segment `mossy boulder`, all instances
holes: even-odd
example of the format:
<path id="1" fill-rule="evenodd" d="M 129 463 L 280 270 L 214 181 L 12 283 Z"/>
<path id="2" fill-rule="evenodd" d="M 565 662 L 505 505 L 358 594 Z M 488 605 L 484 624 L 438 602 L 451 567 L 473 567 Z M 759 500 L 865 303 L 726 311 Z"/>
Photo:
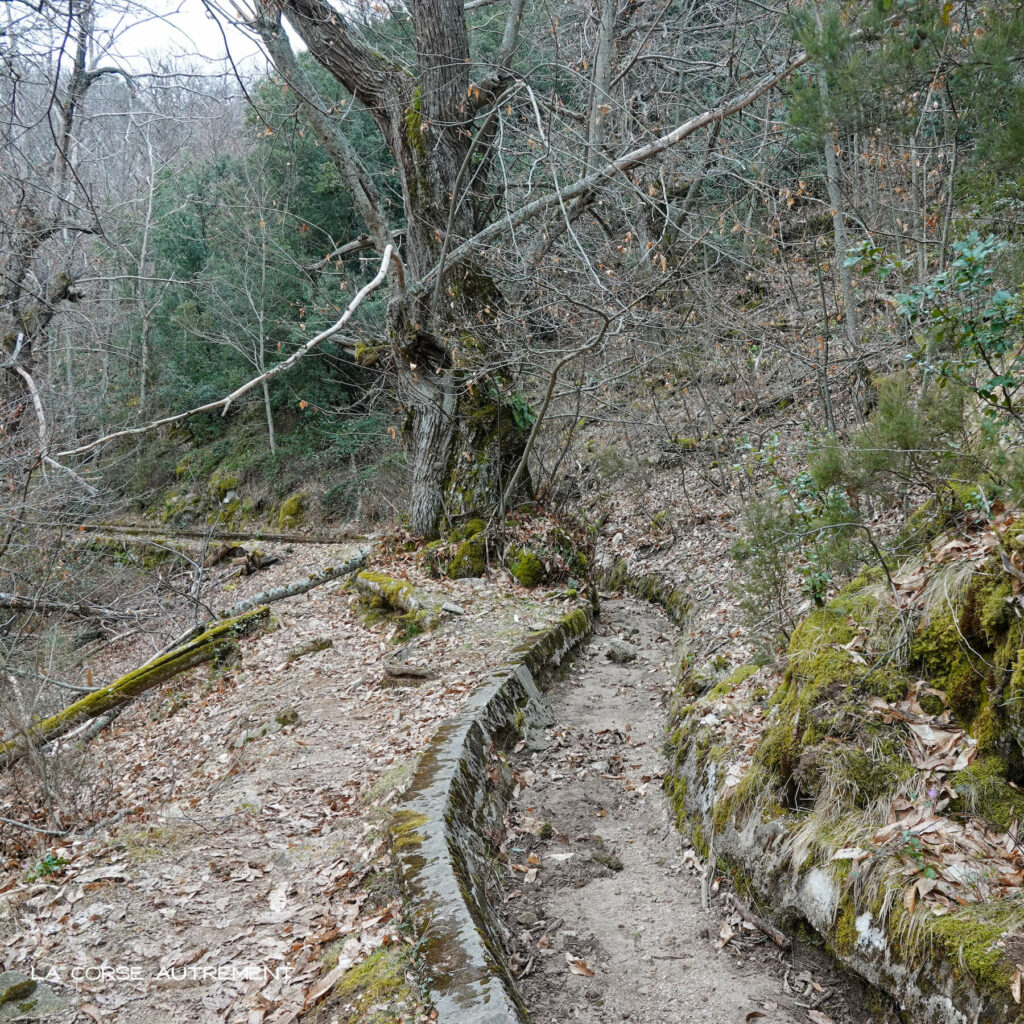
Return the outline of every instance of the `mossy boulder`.
<path id="1" fill-rule="evenodd" d="M 951 708 L 962 722 L 970 723 L 986 699 L 985 676 L 974 667 L 967 640 L 962 635 L 952 614 L 948 611 L 938 615 L 924 626 L 912 640 L 910 652 L 911 665 L 919 670 L 933 686 L 946 694 Z"/>
<path id="2" fill-rule="evenodd" d="M 302 492 L 298 492 L 286 498 L 280 507 L 277 518 L 277 526 L 283 530 L 295 529 L 302 524 L 306 509 L 307 497 Z"/>
<path id="3" fill-rule="evenodd" d="M 544 577 L 544 566 L 538 554 L 527 549 L 522 549 L 514 553 L 509 563 L 509 571 L 516 580 L 525 587 L 532 588 L 538 585 Z"/>
<path id="4" fill-rule="evenodd" d="M 486 525 L 483 519 L 477 518 L 472 518 L 451 531 L 448 538 L 449 542 L 456 543 L 470 538 L 485 531 Z"/>
<path id="5" fill-rule="evenodd" d="M 447 575 L 453 579 L 479 578 L 485 574 L 487 566 L 487 547 L 485 534 L 480 532 L 461 542 L 458 546 L 454 556 L 448 564 Z"/>
<path id="6" fill-rule="evenodd" d="M 220 467 L 211 477 L 208 486 L 210 495 L 219 502 L 223 502 L 230 493 L 238 490 L 241 484 L 241 477 L 237 473 Z"/>

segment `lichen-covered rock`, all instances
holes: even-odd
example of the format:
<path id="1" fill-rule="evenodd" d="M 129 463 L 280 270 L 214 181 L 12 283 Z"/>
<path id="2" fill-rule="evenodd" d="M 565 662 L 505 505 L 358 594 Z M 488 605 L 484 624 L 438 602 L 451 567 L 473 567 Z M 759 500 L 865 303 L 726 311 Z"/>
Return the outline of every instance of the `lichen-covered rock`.
<path id="1" fill-rule="evenodd" d="M 5 971 L 0 974 L 0 1021 L 28 1021 L 66 1019 L 62 1015 L 70 1011 L 70 1002 L 48 985 L 20 971 Z"/>

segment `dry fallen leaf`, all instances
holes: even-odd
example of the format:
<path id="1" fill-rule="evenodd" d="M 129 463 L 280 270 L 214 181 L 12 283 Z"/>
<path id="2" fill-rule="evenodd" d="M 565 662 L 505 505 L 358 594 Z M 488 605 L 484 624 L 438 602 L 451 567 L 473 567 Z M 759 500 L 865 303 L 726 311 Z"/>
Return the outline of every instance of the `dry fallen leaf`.
<path id="1" fill-rule="evenodd" d="M 1022 997 L 1022 968 L 1018 965 L 1016 968 L 1011 984 L 1011 993 L 1015 1003 L 1020 1004 Z"/>
<path id="2" fill-rule="evenodd" d="M 848 847 L 836 851 L 831 858 L 833 860 L 851 860 L 856 861 L 870 857 L 870 852 L 858 847 Z"/>
<path id="3" fill-rule="evenodd" d="M 833 1019 L 827 1015 L 817 1010 L 808 1010 L 808 1019 L 815 1024 L 834 1024 Z"/>
<path id="4" fill-rule="evenodd" d="M 717 949 L 723 949 L 734 936 L 734 932 L 727 921 L 722 921 L 719 932 L 719 938 L 715 945 Z"/>
<path id="5" fill-rule="evenodd" d="M 583 959 L 574 957 L 566 951 L 565 956 L 567 964 L 571 973 L 585 977 L 593 977 L 595 972 Z"/>

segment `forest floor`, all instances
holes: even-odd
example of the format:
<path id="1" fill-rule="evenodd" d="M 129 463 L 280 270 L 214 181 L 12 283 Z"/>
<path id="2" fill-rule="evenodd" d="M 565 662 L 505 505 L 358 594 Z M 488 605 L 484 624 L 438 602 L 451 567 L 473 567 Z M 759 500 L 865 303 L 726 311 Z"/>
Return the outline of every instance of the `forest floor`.
<path id="1" fill-rule="evenodd" d="M 387 623 L 369 627 L 359 615 L 351 591 L 327 586 L 273 605 L 279 628 L 242 642 L 240 662 L 217 674 L 198 668 L 139 700 L 66 771 L 89 783 L 99 830 L 90 838 L 40 838 L 34 852 L 8 858 L 0 883 L 0 959 L 5 970 L 32 973 L 41 983 L 25 1004 L 52 990 L 66 1007 L 50 1019 L 132 1022 L 287 1022 L 316 1001 L 324 973 L 357 962 L 382 945 L 401 942 L 401 902 L 380 827 L 390 801 L 407 785 L 421 752 L 438 726 L 458 712 L 468 695 L 521 636 L 558 618 L 562 609 L 498 578 L 454 583 L 415 580 L 458 601 L 467 613 L 398 647 Z M 337 562 L 352 551 L 295 547 L 292 554 L 268 547 L 283 563 L 216 596 L 226 605 L 269 586 Z M 398 654 L 434 675 L 417 686 L 383 686 L 384 661 Z M 308 640 L 331 639 L 332 646 L 288 664 L 288 654 Z M 7 788 L 5 815 L 26 820 L 19 792 Z M 19 1004 L 0 1005 L 2 1019 Z M 394 571 L 416 578 L 408 564 Z"/>

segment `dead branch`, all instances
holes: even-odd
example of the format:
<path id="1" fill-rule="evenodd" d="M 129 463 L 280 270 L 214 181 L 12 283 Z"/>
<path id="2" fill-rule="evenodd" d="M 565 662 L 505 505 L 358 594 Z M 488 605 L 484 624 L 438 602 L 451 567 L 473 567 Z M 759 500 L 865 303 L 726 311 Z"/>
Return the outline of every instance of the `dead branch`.
<path id="1" fill-rule="evenodd" d="M 764 933 L 781 949 L 788 949 L 793 945 L 789 936 L 757 914 L 734 894 L 730 893 L 727 898 L 743 919 Z"/>
<path id="2" fill-rule="evenodd" d="M 258 605 L 268 605 L 286 598 L 299 595 L 338 578 L 349 575 L 364 565 L 370 550 L 365 549 L 338 567 L 331 567 L 312 574 L 301 580 L 267 590 L 253 597 L 237 603 L 219 614 L 221 618 L 237 616 Z"/>
<path id="3" fill-rule="evenodd" d="M 14 366 L 14 372 L 22 378 L 31 398 L 36 415 L 40 438 L 41 456 L 43 463 L 66 474 L 92 497 L 96 497 L 99 492 L 72 469 L 60 463 L 47 454 L 48 440 L 44 407 L 35 381 L 31 374 L 21 366 Z"/>
<path id="4" fill-rule="evenodd" d="M 124 619 L 131 618 L 143 613 L 139 611 L 121 611 L 84 602 L 70 603 L 48 600 L 37 597 L 24 597 L 14 594 L 0 592 L 0 606 L 18 611 L 68 614 L 77 617 L 92 617 L 104 619 Z"/>
<path id="5" fill-rule="evenodd" d="M 347 323 L 366 297 L 374 291 L 385 280 L 393 252 L 393 245 L 387 245 L 377 275 L 358 292 L 335 324 L 321 332 L 286 359 L 265 372 L 251 379 L 225 397 L 180 413 L 158 419 L 139 427 L 129 428 L 102 436 L 84 445 L 58 453 L 59 457 L 66 458 L 85 454 L 109 442 L 120 438 L 142 434 L 164 426 L 175 424 L 198 414 L 219 409 L 224 416 L 234 401 L 250 391 L 291 368 L 323 342 L 337 333 Z"/>

